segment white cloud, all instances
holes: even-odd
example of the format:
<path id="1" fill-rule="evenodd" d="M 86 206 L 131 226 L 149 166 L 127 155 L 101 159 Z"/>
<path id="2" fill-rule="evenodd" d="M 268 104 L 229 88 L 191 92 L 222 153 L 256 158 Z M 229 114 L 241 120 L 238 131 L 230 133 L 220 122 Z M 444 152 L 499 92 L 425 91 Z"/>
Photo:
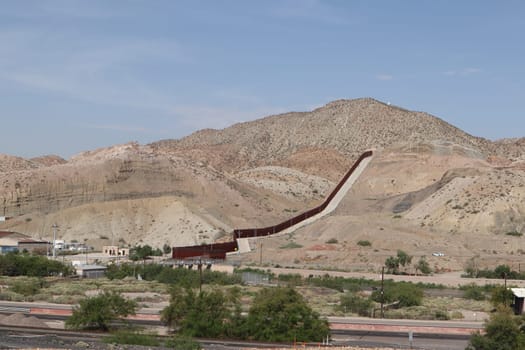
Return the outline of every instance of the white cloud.
<path id="1" fill-rule="evenodd" d="M 376 79 L 384 81 L 392 80 L 393 78 L 393 76 L 388 74 L 378 74 L 377 76 L 376 74 Z"/>
<path id="2" fill-rule="evenodd" d="M 85 128 L 94 129 L 104 130 L 108 130 L 124 132 L 156 132 L 153 130 L 142 127 L 140 127 L 125 125 L 86 125 Z"/>
<path id="3" fill-rule="evenodd" d="M 285 108 L 268 107 L 264 107 L 241 109 L 229 108 L 214 106 L 180 105 L 174 106 L 171 110 L 171 114 L 179 119 L 181 125 L 185 126 L 191 130 L 195 130 L 208 128 L 217 129 L 222 129 L 237 123 L 253 120 L 271 115 L 285 112 Z"/>
<path id="4" fill-rule="evenodd" d="M 279 2 L 277 7 L 273 8 L 271 13 L 274 17 L 290 19 L 300 19 L 321 22 L 336 24 L 344 24 L 348 20 L 344 18 L 339 11 L 326 3 L 319 0 L 284 0 Z"/>
<path id="5" fill-rule="evenodd" d="M 451 76 L 467 76 L 479 73 L 481 72 L 481 69 L 472 67 L 468 67 L 458 70 L 452 70 L 446 71 L 445 70 L 444 75 Z"/>

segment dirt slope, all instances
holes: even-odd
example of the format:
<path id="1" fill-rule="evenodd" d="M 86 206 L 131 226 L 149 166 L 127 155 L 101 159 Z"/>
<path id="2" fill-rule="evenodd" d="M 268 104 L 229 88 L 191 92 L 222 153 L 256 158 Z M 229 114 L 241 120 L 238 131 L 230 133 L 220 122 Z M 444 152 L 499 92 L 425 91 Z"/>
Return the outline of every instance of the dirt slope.
<path id="1" fill-rule="evenodd" d="M 11 218 L 0 227 L 27 233 L 36 238 L 50 238 L 51 224 L 60 224 L 59 238 L 88 242 L 97 247 L 112 241 L 125 245 L 148 244 L 155 246 L 197 244 L 221 239 L 233 229 L 271 225 L 318 204 L 335 185 L 361 152 L 372 147 L 378 149 L 376 157 L 335 212 L 330 216 L 287 237 L 269 240 L 265 251 L 279 264 L 319 265 L 341 268 L 374 269 L 399 248 L 418 256 L 426 256 L 441 269 L 460 268 L 466 259 L 479 254 L 491 261 L 517 258 L 525 250 L 518 237 L 505 234 L 524 231 L 524 204 L 525 139 L 513 139 L 494 142 L 469 135 L 440 119 L 422 112 L 414 112 L 366 98 L 354 100 L 338 100 L 310 112 L 293 112 L 235 125 L 223 130 L 202 130 L 180 140 L 166 140 L 147 145 L 132 143 L 85 152 L 67 161 L 49 155 L 29 160 L 0 154 L 0 214 Z M 281 250 L 279 246 L 301 241 L 302 248 Z M 445 250 L 446 258 L 438 259 L 431 256 L 433 250 Z M 356 245 L 359 240 L 370 241 L 371 247 Z M 258 259 L 255 252 L 246 259 Z"/>

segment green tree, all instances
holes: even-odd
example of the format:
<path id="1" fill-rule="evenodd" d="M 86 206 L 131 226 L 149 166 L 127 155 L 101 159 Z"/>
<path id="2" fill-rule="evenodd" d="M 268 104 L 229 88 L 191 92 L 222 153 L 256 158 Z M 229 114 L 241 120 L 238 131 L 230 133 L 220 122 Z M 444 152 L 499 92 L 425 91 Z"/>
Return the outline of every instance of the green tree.
<path id="1" fill-rule="evenodd" d="M 412 256 L 410 256 L 405 252 L 401 250 L 398 250 L 397 253 L 397 258 L 399 262 L 400 265 L 404 267 L 411 264 L 412 258 Z"/>
<path id="2" fill-rule="evenodd" d="M 499 307 L 497 312 L 491 315 L 490 319 L 485 325 L 485 334 L 475 333 L 471 338 L 467 350 L 519 350 L 525 349 L 525 335 L 520 329 L 523 319 L 513 316 L 510 308 L 506 307 Z"/>
<path id="3" fill-rule="evenodd" d="M 416 269 L 416 271 L 420 271 L 422 274 L 427 275 L 431 273 L 432 271 L 428 263 L 425 258 L 426 257 L 421 257 L 415 267 Z"/>
<path id="4" fill-rule="evenodd" d="M 72 316 L 66 320 L 66 327 L 72 329 L 97 329 L 107 331 L 111 323 L 116 320 L 121 320 L 129 315 L 135 314 L 137 306 L 135 301 L 126 299 L 117 293 L 105 291 L 95 297 L 90 297 L 80 301 L 79 306 L 74 308 Z"/>
<path id="5" fill-rule="evenodd" d="M 235 333 L 242 319 L 239 294 L 239 290 L 235 288 L 231 289 L 226 297 L 221 290 L 216 290 L 209 292 L 196 293 L 190 288 L 183 289 L 177 286 L 173 286 L 170 291 L 170 304 L 161 311 L 161 320 L 170 327 L 182 334 L 192 337 L 202 337 L 219 338 L 227 336 L 239 336 Z"/>
<path id="6" fill-rule="evenodd" d="M 165 243 L 163 246 L 163 253 L 166 254 L 170 254 L 172 250 L 171 246 L 169 244 Z"/>
<path id="7" fill-rule="evenodd" d="M 292 288 L 279 288 L 267 288 L 260 291 L 255 297 L 252 305 L 249 311 L 247 322 L 247 331 L 251 339 L 265 341 L 276 341 L 280 342 L 291 341 L 320 341 L 329 335 L 328 321 L 320 318 L 318 314 L 309 307 L 302 296 Z"/>
<path id="8" fill-rule="evenodd" d="M 385 261 L 385 265 L 387 269 L 387 273 L 397 274 L 399 270 L 399 265 L 400 267 L 399 261 L 396 257 L 390 256 Z"/>

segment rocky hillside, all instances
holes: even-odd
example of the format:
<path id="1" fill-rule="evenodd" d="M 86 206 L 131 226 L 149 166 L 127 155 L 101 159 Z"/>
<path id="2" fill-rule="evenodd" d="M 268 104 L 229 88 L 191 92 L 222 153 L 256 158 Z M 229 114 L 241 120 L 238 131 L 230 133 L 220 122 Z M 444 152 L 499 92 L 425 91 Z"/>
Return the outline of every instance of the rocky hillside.
<path id="1" fill-rule="evenodd" d="M 202 130 L 179 140 L 164 140 L 149 145 L 127 144 L 85 152 L 66 161 L 57 156 L 46 156 L 29 160 L 0 154 L 0 201 L 4 216 L 10 217 L 0 228 L 17 230 L 39 238 L 49 238 L 52 223 L 60 224 L 60 237 L 89 243 L 98 247 L 109 242 L 131 245 L 146 242 L 155 246 L 200 244 L 221 239 L 233 229 L 275 224 L 297 212 L 313 207 L 322 200 L 362 151 L 376 147 L 378 155 L 337 212 L 327 220 L 302 230 L 303 239 L 314 241 L 336 237 L 340 241 L 349 241 L 344 236 L 347 227 L 359 228 L 357 236 L 375 241 L 385 233 L 377 225 L 412 239 L 429 236 L 431 232 L 447 235 L 470 231 L 482 234 L 523 230 L 521 185 L 525 166 L 525 139 L 502 140 L 495 142 L 472 136 L 429 114 L 410 111 L 368 98 L 336 101 L 310 112 L 293 112 L 235 125 L 223 130 Z M 386 240 L 395 251 L 401 240 Z M 291 258 L 289 254 L 279 254 L 284 258 Z M 381 249 L 389 250 L 386 242 Z"/>
<path id="2" fill-rule="evenodd" d="M 415 112 L 389 105 L 370 98 L 350 100 L 340 100 L 332 102 L 311 112 L 295 112 L 272 116 L 251 122 L 237 124 L 223 130 L 202 130 L 182 139 L 162 141 L 152 145 L 157 148 L 183 153 L 188 156 L 205 160 L 218 169 L 232 171 L 270 164 L 279 165 L 285 163 L 294 167 L 294 158 L 298 154 L 321 150 L 325 152 L 325 160 L 334 158 L 341 155 L 348 159 L 355 158 L 366 149 L 387 147 L 400 143 L 414 144 L 430 140 L 438 140 L 449 141 L 485 153 L 491 153 L 494 147 L 490 141 L 470 135 L 436 117 L 420 112 Z M 312 173 L 311 165 L 303 164 L 304 169 Z"/>

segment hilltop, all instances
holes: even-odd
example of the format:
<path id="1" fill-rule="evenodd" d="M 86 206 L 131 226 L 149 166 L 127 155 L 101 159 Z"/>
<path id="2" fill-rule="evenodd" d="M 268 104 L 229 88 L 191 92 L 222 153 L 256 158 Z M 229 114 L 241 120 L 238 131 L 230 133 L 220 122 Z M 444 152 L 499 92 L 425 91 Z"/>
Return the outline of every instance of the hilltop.
<path id="1" fill-rule="evenodd" d="M 132 143 L 84 152 L 66 161 L 53 155 L 31 159 L 2 155 L 0 171 L 0 197 L 5 215 L 13 218 L 0 227 L 30 234 L 36 238 L 49 239 L 52 223 L 57 222 L 61 226 L 60 237 L 85 242 L 97 247 L 112 242 L 121 244 L 186 245 L 222 240 L 235 228 L 271 225 L 318 204 L 365 149 L 376 148 L 376 156 L 334 214 L 296 232 L 293 236 L 268 239 L 265 249 L 275 263 L 286 264 L 329 266 L 335 262 L 348 268 L 372 269 L 399 248 L 416 255 L 427 256 L 434 250 L 447 250 L 447 258 L 434 262 L 444 268 L 458 269 L 469 257 L 485 254 L 494 260 L 502 256 L 519 256 L 524 249 L 519 239 L 506 233 L 524 231 L 524 201 L 525 139 L 493 141 L 470 135 L 438 118 L 423 112 L 415 112 L 367 98 L 352 100 L 338 100 L 309 112 L 292 112 L 234 125 L 222 130 L 202 130 L 178 140 L 163 140 L 147 145 Z M 299 242 L 303 247 L 282 254 L 280 248 L 290 241 Z M 360 240 L 370 240 L 372 249 L 355 245 Z M 257 259 L 252 253 L 246 259 Z"/>

